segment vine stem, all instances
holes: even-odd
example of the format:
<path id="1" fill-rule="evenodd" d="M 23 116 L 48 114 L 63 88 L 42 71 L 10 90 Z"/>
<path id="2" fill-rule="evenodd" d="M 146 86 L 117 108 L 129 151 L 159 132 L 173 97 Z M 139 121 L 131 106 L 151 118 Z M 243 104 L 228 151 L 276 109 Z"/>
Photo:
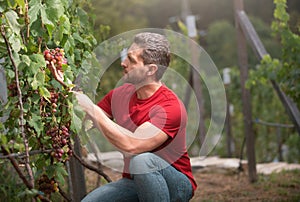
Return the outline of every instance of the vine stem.
<path id="1" fill-rule="evenodd" d="M 107 182 L 111 182 L 112 181 L 109 176 L 102 171 L 102 169 L 95 167 L 86 162 L 81 158 L 74 152 L 73 151 L 73 155 L 75 158 L 77 160 L 85 167 L 95 172 L 104 177 L 104 178 Z"/>
<path id="2" fill-rule="evenodd" d="M 19 176 L 27 187 L 30 189 L 34 188 L 33 187 L 28 181 L 21 170 L 18 163 L 13 156 L 10 156 L 9 154 L 3 146 L 1 144 L 1 148 L 4 154 L 7 155 L 7 159 L 8 158 L 15 169 Z"/>
<path id="3" fill-rule="evenodd" d="M 22 158 L 27 155 L 25 154 L 27 153 L 9 153 L 11 154 L 4 155 L 0 154 L 0 159 L 6 159 L 10 157 L 17 158 Z M 54 150 L 52 149 L 48 149 L 44 150 L 34 150 L 29 152 L 29 154 L 30 156 L 38 154 L 42 154 L 46 153 L 48 154 L 52 152 Z"/>
<path id="4" fill-rule="evenodd" d="M 1 25 L 1 34 L 5 42 L 9 56 L 10 59 L 14 68 L 16 84 L 17 86 L 18 97 L 19 101 L 20 115 L 19 124 L 22 137 L 25 148 L 25 167 L 29 176 L 29 179 L 30 187 L 34 187 L 34 179 L 32 170 L 30 166 L 29 153 L 29 147 L 28 140 L 25 133 L 24 124 L 25 120 L 24 119 L 24 112 L 23 105 L 21 88 L 20 88 L 18 68 L 16 64 L 12 55 L 12 51 L 8 41 L 6 37 L 4 25 Z"/>
<path id="5" fill-rule="evenodd" d="M 28 14 L 28 6 L 29 8 L 28 4 L 28 0 L 25 0 L 25 18 L 26 28 L 27 40 L 30 36 L 28 35 L 30 35 L 30 31 L 29 26 L 30 20 Z"/>

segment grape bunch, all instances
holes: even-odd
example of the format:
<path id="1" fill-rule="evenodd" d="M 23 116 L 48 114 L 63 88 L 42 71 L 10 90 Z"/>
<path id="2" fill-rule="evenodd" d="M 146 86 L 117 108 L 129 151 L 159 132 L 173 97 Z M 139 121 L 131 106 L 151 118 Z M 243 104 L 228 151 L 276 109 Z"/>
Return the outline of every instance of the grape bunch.
<path id="1" fill-rule="evenodd" d="M 50 95 L 51 109 L 51 110 L 54 115 L 57 111 L 57 106 L 58 108 L 57 104 L 59 97 L 59 93 L 55 92 L 51 92 Z"/>
<path id="2" fill-rule="evenodd" d="M 56 111 L 57 113 L 58 105 L 59 93 L 54 91 L 55 90 L 50 90 L 50 102 L 49 102 L 42 97 L 41 98 L 40 102 L 41 114 L 42 117 L 47 117 L 51 116 L 51 114 L 55 116 Z M 49 105 L 50 103 L 50 107 Z"/>
<path id="3" fill-rule="evenodd" d="M 59 161 L 68 160 L 68 156 L 72 156 L 72 149 L 70 146 L 70 136 L 68 127 L 67 127 L 64 125 L 63 124 L 60 128 L 56 126 L 55 126 L 49 129 L 46 133 L 47 135 L 51 137 L 52 144 L 52 148 L 55 150 L 50 154 L 54 157 Z"/>
<path id="4" fill-rule="evenodd" d="M 67 60 L 64 56 L 64 50 L 57 47 L 58 48 L 52 49 L 46 49 L 44 52 L 44 57 L 46 61 L 47 67 L 51 69 L 52 67 L 51 62 L 52 62 L 56 69 L 60 71 L 62 71 L 62 66 L 63 64 L 67 64 Z"/>
<path id="5" fill-rule="evenodd" d="M 46 194 L 50 194 L 56 192 L 58 192 L 59 191 L 57 182 L 56 182 L 54 178 L 48 179 L 50 178 L 46 175 L 44 174 L 42 175 L 41 175 L 37 182 L 38 186 L 38 190 L 41 191 Z"/>
<path id="6" fill-rule="evenodd" d="M 17 86 L 16 82 L 13 82 L 7 86 L 8 89 L 10 93 L 9 94 L 10 98 L 11 97 L 17 96 L 18 93 Z"/>

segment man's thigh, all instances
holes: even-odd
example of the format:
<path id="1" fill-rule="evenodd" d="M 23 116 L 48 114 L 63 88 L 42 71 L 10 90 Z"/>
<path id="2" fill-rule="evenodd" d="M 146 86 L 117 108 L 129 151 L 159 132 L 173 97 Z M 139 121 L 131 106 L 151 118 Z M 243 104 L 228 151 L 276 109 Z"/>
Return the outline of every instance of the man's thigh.
<path id="1" fill-rule="evenodd" d="M 138 198 L 136 191 L 136 186 L 131 179 L 123 178 L 119 180 L 118 181 L 109 183 L 98 188 L 89 193 L 82 201 L 83 202 L 127 202 L 125 201 L 132 202 L 139 201 Z"/>

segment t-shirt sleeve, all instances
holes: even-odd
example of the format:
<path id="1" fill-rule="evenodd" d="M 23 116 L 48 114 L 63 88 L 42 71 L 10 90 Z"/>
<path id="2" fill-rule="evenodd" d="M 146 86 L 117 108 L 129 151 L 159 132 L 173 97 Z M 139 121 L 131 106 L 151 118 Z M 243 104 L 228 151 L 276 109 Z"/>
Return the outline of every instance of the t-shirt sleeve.
<path id="1" fill-rule="evenodd" d="M 179 130 L 185 129 L 186 125 L 187 117 L 185 109 L 183 104 L 179 100 L 175 99 L 164 103 L 163 104 L 154 106 L 150 111 L 150 122 L 157 127 L 167 134 L 169 137 L 173 139 L 175 137 Z"/>
<path id="2" fill-rule="evenodd" d="M 111 100 L 113 92 L 113 90 L 111 91 L 107 94 L 99 101 L 97 105 L 103 110 L 110 116 L 113 117 L 112 112 L 111 104 Z"/>

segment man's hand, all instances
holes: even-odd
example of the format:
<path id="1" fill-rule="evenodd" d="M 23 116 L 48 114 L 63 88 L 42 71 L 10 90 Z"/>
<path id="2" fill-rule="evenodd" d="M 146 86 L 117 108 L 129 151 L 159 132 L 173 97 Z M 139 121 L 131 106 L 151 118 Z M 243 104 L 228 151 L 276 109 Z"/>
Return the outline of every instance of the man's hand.
<path id="1" fill-rule="evenodd" d="M 79 105 L 83 110 L 84 111 L 89 115 L 90 115 L 91 117 L 94 112 L 94 107 L 95 105 L 88 96 L 84 94 L 79 92 L 71 91 L 75 96 L 77 100 Z"/>

